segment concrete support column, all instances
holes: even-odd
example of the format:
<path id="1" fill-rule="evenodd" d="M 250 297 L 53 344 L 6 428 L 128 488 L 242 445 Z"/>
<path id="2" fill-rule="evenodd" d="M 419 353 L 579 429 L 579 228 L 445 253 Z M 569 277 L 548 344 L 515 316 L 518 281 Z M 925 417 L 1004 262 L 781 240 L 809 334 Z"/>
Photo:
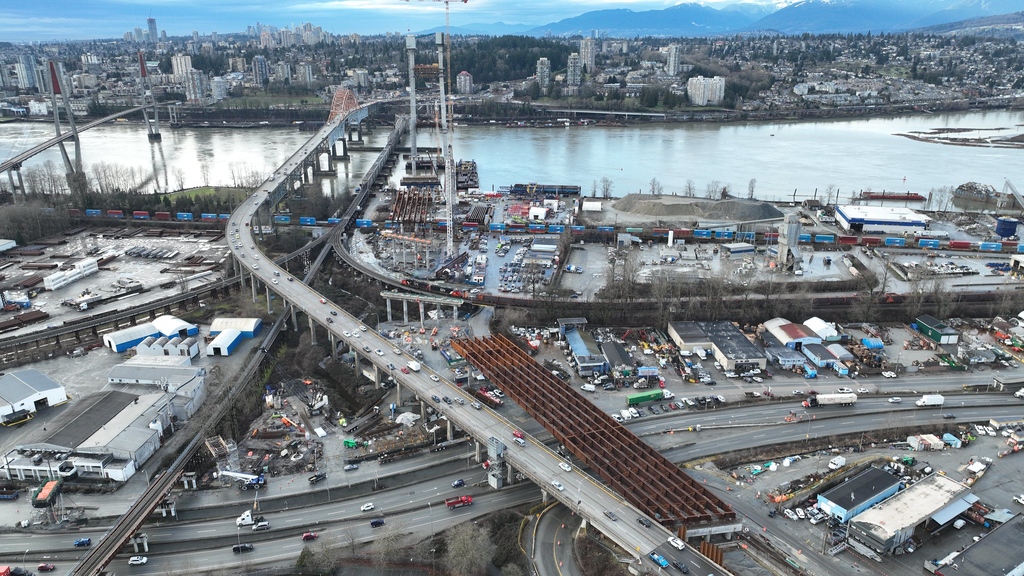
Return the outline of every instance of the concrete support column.
<path id="1" fill-rule="evenodd" d="M 420 402 L 420 417 L 424 422 L 426 418 L 426 403 L 421 401 Z"/>
<path id="2" fill-rule="evenodd" d="M 141 545 L 141 551 L 145 552 L 149 552 L 148 545 L 148 536 L 145 534 L 139 534 L 132 537 L 130 541 L 136 554 L 140 553 L 140 543 Z"/>
<path id="3" fill-rule="evenodd" d="M 453 305 L 453 319 L 457 320 L 458 318 L 458 306 Z"/>
<path id="4" fill-rule="evenodd" d="M 360 355 L 358 351 L 355 350 L 355 348 L 351 348 L 354 356 L 354 362 L 355 370 L 357 374 L 357 378 L 362 376 Z"/>
<path id="5" fill-rule="evenodd" d="M 342 152 L 339 158 L 345 160 L 349 159 L 349 151 L 347 145 L 347 141 L 345 137 L 343 137 L 339 140 L 340 144 L 341 142 Z"/>
<path id="6" fill-rule="evenodd" d="M 293 329 L 298 330 L 297 325 L 297 314 L 296 307 L 292 305 L 291 312 L 291 324 L 293 328 Z"/>
<path id="7" fill-rule="evenodd" d="M 374 382 L 376 388 L 380 388 L 381 382 L 381 376 L 379 367 L 375 364 L 373 365 L 374 375 Z"/>
<path id="8" fill-rule="evenodd" d="M 183 489 L 188 490 L 197 490 L 196 472 L 186 472 L 182 474 L 181 480 L 183 483 Z"/>
<path id="9" fill-rule="evenodd" d="M 438 302 L 436 305 L 437 322 L 437 326 L 440 327 L 442 318 L 441 315 L 441 306 Z"/>
<path id="10" fill-rule="evenodd" d="M 252 297 L 253 302 L 257 302 L 256 285 L 256 279 L 254 275 L 250 273 L 250 281 L 251 285 Z"/>
<path id="11" fill-rule="evenodd" d="M 482 463 L 483 459 L 482 444 L 476 441 L 474 451 L 474 461 L 477 463 Z"/>
<path id="12" fill-rule="evenodd" d="M 403 320 L 405 324 L 409 324 L 408 304 L 408 300 L 403 300 Z"/>
<path id="13" fill-rule="evenodd" d="M 389 297 L 387 300 L 386 298 L 386 303 L 387 319 L 389 323 L 393 321 L 392 317 L 392 313 L 391 300 Z"/>
<path id="14" fill-rule="evenodd" d="M 447 439 L 449 441 L 453 440 L 454 427 L 450 419 L 446 419 Z"/>
<path id="15" fill-rule="evenodd" d="M 267 304 L 267 315 L 274 313 L 271 306 L 272 303 L 271 298 L 271 294 L 270 290 L 269 285 L 265 285 L 265 293 Z"/>
<path id="16" fill-rule="evenodd" d="M 423 323 L 425 322 L 425 315 L 424 304 L 421 300 L 418 304 L 421 328 L 423 327 Z"/>
<path id="17" fill-rule="evenodd" d="M 337 354 L 337 347 L 336 336 L 333 332 L 329 332 L 329 336 L 331 348 L 331 353 L 332 359 L 337 360 L 338 355 Z"/>
<path id="18" fill-rule="evenodd" d="M 311 335 L 311 345 L 315 346 L 317 344 L 315 324 L 311 316 L 308 320 L 309 324 L 309 327 Z"/>

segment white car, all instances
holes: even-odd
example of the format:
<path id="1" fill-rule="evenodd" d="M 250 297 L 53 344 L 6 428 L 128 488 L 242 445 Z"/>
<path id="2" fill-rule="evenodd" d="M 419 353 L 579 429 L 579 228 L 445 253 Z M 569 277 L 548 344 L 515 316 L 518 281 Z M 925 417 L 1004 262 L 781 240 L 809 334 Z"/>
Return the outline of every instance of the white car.
<path id="1" fill-rule="evenodd" d="M 375 349 L 375 354 L 377 354 L 379 356 L 384 356 L 384 352 L 380 349 Z"/>
<path id="2" fill-rule="evenodd" d="M 564 490 L 564 486 L 559 482 L 555 480 L 552 480 L 551 483 L 557 490 L 562 491 Z"/>
<path id="3" fill-rule="evenodd" d="M 611 417 L 616 421 L 620 423 L 624 422 L 623 421 L 623 418 L 618 414 L 612 414 Z"/>
<path id="4" fill-rule="evenodd" d="M 132 556 L 128 561 L 128 565 L 145 565 L 148 561 L 148 557 L 142 556 Z"/>
<path id="5" fill-rule="evenodd" d="M 677 537 L 671 537 L 667 540 L 669 544 L 678 550 L 685 550 L 685 543 Z"/>
<path id="6" fill-rule="evenodd" d="M 857 391 L 857 393 L 862 394 L 866 394 L 870 393 L 869 389 L 865 388 L 858 388 Z"/>
<path id="7" fill-rule="evenodd" d="M 567 463 L 563 462 L 559 462 L 559 467 L 563 470 L 567 472 L 571 472 L 572 470 L 571 466 Z"/>
<path id="8" fill-rule="evenodd" d="M 892 397 L 888 399 L 888 403 L 898 404 L 902 402 L 902 399 L 899 397 Z"/>
<path id="9" fill-rule="evenodd" d="M 884 371 L 883 373 L 882 371 L 882 376 L 886 378 L 896 378 L 897 376 L 896 372 L 890 371 Z"/>
<path id="10" fill-rule="evenodd" d="M 351 333 L 347 331 L 343 331 L 343 336 L 347 337 L 351 337 Z"/>
<path id="11" fill-rule="evenodd" d="M 854 393 L 853 389 L 845 387 L 844 387 L 837 389 L 837 393 Z"/>
<path id="12" fill-rule="evenodd" d="M 364 331 L 363 332 L 367 331 L 367 327 L 363 325 L 360 326 L 360 331 Z"/>
<path id="13" fill-rule="evenodd" d="M 431 380 L 435 382 L 439 382 L 439 377 L 433 374 L 432 374 L 429 376 Z"/>
<path id="14" fill-rule="evenodd" d="M 363 505 L 362 505 L 360 509 L 361 513 L 362 512 L 370 511 L 374 509 L 374 504 L 372 503 L 367 503 Z"/>
<path id="15" fill-rule="evenodd" d="M 279 284 L 278 280 L 275 277 L 273 280 L 272 278 L 272 283 L 275 285 Z"/>

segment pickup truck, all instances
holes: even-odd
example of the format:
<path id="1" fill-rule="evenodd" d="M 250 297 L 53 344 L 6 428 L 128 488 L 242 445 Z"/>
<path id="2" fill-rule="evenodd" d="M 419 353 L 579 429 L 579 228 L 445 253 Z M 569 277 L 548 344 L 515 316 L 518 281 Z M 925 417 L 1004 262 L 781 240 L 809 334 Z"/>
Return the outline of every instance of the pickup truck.
<path id="1" fill-rule="evenodd" d="M 649 558 L 662 568 L 667 568 L 669 565 L 668 561 L 666 560 L 660 555 L 654 552 L 649 553 Z"/>

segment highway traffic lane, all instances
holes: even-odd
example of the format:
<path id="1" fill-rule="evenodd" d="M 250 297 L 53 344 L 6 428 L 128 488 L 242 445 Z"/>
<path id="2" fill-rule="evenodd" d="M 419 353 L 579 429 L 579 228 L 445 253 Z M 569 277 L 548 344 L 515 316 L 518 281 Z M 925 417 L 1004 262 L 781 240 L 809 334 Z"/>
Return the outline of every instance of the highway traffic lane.
<path id="1" fill-rule="evenodd" d="M 370 515 L 365 518 L 345 523 L 344 525 L 327 527 L 320 531 L 321 539 L 304 544 L 295 533 L 265 541 L 248 540 L 254 544 L 253 552 L 234 554 L 230 548 L 237 542 L 247 543 L 244 532 L 239 538 L 220 547 L 208 549 L 184 548 L 180 551 L 164 554 L 148 554 L 149 564 L 132 568 L 132 574 L 192 573 L 197 570 L 240 569 L 250 570 L 254 565 L 271 564 L 281 566 L 293 566 L 304 545 L 314 546 L 323 543 L 339 547 L 347 546 L 351 537 L 359 544 L 371 542 L 378 537 L 380 530 L 369 527 Z M 482 498 L 471 506 L 450 511 L 442 506 L 440 510 L 421 509 L 385 517 L 386 522 L 399 524 L 403 532 L 411 533 L 410 539 L 421 539 L 428 536 L 432 527 L 436 534 L 471 518 L 535 501 L 539 498 L 534 488 L 525 485 L 511 488 L 495 493 L 493 498 Z M 128 555 L 116 557 L 111 566 L 118 567 L 120 562 L 126 562 Z"/>
<path id="2" fill-rule="evenodd" d="M 548 576 L 579 576 L 581 572 L 575 561 L 573 553 L 573 539 L 580 525 L 580 518 L 564 505 L 560 505 L 553 508 L 541 516 L 537 528 L 537 544 L 534 559 L 539 568 L 539 573 Z"/>

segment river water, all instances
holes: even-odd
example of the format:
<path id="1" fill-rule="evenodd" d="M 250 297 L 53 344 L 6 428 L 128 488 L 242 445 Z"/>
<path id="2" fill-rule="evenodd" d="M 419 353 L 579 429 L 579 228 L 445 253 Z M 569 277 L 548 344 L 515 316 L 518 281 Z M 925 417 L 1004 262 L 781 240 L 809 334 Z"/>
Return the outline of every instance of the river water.
<path id="1" fill-rule="evenodd" d="M 843 201 L 862 190 L 912 191 L 927 194 L 932 189 L 975 181 L 1002 189 L 1004 177 L 1024 188 L 1024 150 L 953 146 L 911 140 L 896 134 L 940 128 L 985 129 L 964 136 L 1012 136 L 1024 134 L 1024 112 L 995 111 L 898 117 L 780 123 L 664 124 L 632 127 L 508 128 L 498 125 L 456 127 L 453 138 L 456 159 L 473 159 L 478 163 L 481 189 L 489 190 L 517 183 L 576 184 L 588 195 L 603 177 L 611 180 L 613 197 L 651 189 L 651 179 L 657 179 L 665 194 L 682 194 L 689 179 L 698 196 L 704 196 L 711 181 L 730 188 L 734 196 L 747 197 L 750 179 L 755 179 L 754 196 L 767 200 L 790 200 L 825 195 L 826 187 L 833 186 Z M 209 184 L 230 186 L 244 171 L 272 172 L 312 134 L 279 128 L 251 129 L 190 128 L 164 131 L 162 143 L 149 145 L 143 125 L 113 122 L 82 133 L 85 167 L 98 163 L 131 167 L 151 177 L 146 189 L 164 191 L 205 184 L 200 165 L 207 163 Z M 52 136 L 52 124 L 17 123 L 0 124 L 0 158 L 6 159 Z M 373 159 L 373 153 L 360 153 L 344 165 L 338 178 L 324 179 L 324 193 L 354 187 Z M 26 164 L 31 168 L 49 160 L 61 165 L 60 155 L 55 147 Z M 437 144 L 436 134 L 428 131 L 417 138 L 420 151 Z M 385 129 L 366 136 L 369 145 L 380 145 L 387 136 Z"/>

